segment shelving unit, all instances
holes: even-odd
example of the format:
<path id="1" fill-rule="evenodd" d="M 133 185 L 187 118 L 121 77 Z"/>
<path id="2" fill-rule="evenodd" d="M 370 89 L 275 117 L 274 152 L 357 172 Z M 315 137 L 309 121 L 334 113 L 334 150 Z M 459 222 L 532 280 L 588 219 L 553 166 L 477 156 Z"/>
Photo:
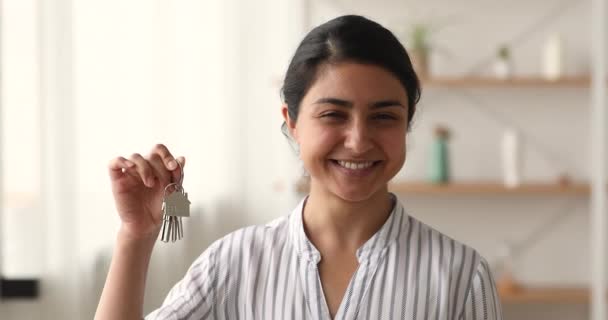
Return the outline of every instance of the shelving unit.
<path id="1" fill-rule="evenodd" d="M 562 195 L 591 196 L 591 186 L 586 184 L 548 184 L 544 183 L 526 184 L 513 188 L 508 188 L 499 183 L 485 182 L 452 183 L 445 185 L 436 185 L 423 182 L 412 183 L 396 183 L 391 185 L 392 192 L 407 194 L 432 195 L 486 195 L 490 194 L 533 195 Z M 591 76 L 565 77 L 554 80 L 548 80 L 541 77 L 518 77 L 507 79 L 500 79 L 488 77 L 438 77 L 422 79 L 423 86 L 434 88 L 450 88 L 454 89 L 475 88 L 498 88 L 502 89 L 517 88 L 576 88 L 589 89 L 592 85 Z M 499 290 L 501 301 L 505 304 L 587 304 L 591 303 L 591 289 L 587 288 L 543 287 L 525 287 L 514 290 Z"/>
<path id="2" fill-rule="evenodd" d="M 413 183 L 396 183 L 389 186 L 393 192 L 404 194 L 435 195 L 486 195 L 490 194 L 505 195 L 562 195 L 591 196 L 592 190 L 591 186 L 586 184 L 548 184 L 544 183 L 526 184 L 513 188 L 508 188 L 499 183 L 485 182 L 454 183 L 443 185 L 436 185 L 423 182 L 415 182 Z M 502 89 L 517 88 L 576 88 L 589 89 L 592 85 L 591 76 L 577 76 L 575 77 L 565 77 L 554 80 L 549 80 L 539 77 L 518 77 L 507 79 L 501 79 L 486 77 L 438 77 L 422 79 L 423 86 L 434 88 L 450 88 L 454 89 L 475 88 L 498 88 Z M 587 288 L 540 288 L 529 287 L 512 290 L 499 290 L 501 301 L 505 304 L 588 304 L 592 302 L 591 289 Z"/>

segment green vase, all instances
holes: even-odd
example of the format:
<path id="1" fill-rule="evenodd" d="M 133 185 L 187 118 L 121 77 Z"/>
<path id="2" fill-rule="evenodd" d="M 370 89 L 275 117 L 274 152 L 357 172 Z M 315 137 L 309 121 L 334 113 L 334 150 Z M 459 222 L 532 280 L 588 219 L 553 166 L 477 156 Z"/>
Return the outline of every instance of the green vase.
<path id="1" fill-rule="evenodd" d="M 429 169 L 430 181 L 434 183 L 445 183 L 449 182 L 449 161 L 447 145 L 447 139 L 442 137 L 437 137 L 433 143 L 432 148 L 430 167 Z"/>

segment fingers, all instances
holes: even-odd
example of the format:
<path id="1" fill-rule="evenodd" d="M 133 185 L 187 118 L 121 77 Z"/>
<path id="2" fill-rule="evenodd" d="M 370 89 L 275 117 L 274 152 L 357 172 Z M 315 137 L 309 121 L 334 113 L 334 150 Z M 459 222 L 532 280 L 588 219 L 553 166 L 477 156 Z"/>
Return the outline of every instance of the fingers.
<path id="1" fill-rule="evenodd" d="M 158 153 L 152 153 L 147 158 L 148 162 L 153 170 L 155 176 L 161 184 L 163 186 L 165 186 L 171 182 L 172 177 L 171 172 L 167 169 L 165 164 Z"/>
<path id="2" fill-rule="evenodd" d="M 182 155 L 175 160 L 181 165 L 181 169 L 179 168 L 175 170 L 172 171 L 172 178 L 174 182 L 179 183 L 183 173 L 182 172 L 185 166 L 185 159 Z"/>
<path id="3" fill-rule="evenodd" d="M 155 177 L 153 168 L 150 164 L 144 157 L 137 153 L 135 153 L 128 159 L 137 165 L 134 168 L 143 183 L 148 187 L 152 188 L 155 184 Z"/>
<path id="4" fill-rule="evenodd" d="M 118 157 L 111 160 L 108 166 L 109 168 L 109 172 L 111 179 L 115 180 L 122 176 L 122 175 L 125 171 L 134 167 L 135 165 L 136 164 L 128 160 L 123 157 Z"/>
<path id="5" fill-rule="evenodd" d="M 185 157 L 181 156 L 176 159 L 181 165 L 183 168 L 185 165 L 185 161 L 186 161 Z"/>
<path id="6" fill-rule="evenodd" d="M 119 178 L 125 174 L 132 176 L 141 180 L 144 185 L 151 188 L 155 186 L 158 181 L 163 187 L 170 183 L 179 183 L 182 178 L 182 170 L 185 165 L 185 157 L 174 158 L 166 146 L 158 143 L 151 151 L 149 155 L 145 158 L 138 153 L 132 154 L 130 158 L 118 157 L 110 161 L 109 167 L 110 175 L 113 180 Z"/>
<path id="7" fill-rule="evenodd" d="M 185 158 L 180 156 L 177 160 L 174 157 L 165 145 L 161 144 L 158 144 L 154 146 L 150 154 L 158 154 L 162 160 L 166 167 L 171 173 L 171 178 L 170 182 L 179 183 L 182 177 L 182 172 L 179 165 L 180 164 L 182 170 L 185 164 Z M 179 161 L 179 164 L 176 161 Z"/>
<path id="8" fill-rule="evenodd" d="M 178 166 L 173 156 L 170 152 L 167 147 L 162 144 L 158 144 L 152 149 L 151 154 L 158 154 L 160 157 L 162 161 L 168 170 L 175 170 Z"/>

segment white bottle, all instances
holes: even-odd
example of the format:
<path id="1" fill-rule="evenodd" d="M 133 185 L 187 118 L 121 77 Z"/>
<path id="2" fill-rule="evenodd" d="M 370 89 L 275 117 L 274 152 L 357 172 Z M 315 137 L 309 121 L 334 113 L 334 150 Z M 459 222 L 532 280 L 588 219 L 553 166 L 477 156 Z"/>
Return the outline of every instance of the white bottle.
<path id="1" fill-rule="evenodd" d="M 515 129 L 511 128 L 508 128 L 504 130 L 502 137 L 501 150 L 502 162 L 503 182 L 506 187 L 515 188 L 521 184 L 521 174 L 522 168 L 520 140 L 519 135 Z"/>
<path id="2" fill-rule="evenodd" d="M 497 58 L 494 63 L 493 67 L 496 78 L 503 80 L 505 80 L 511 77 L 512 73 L 512 69 L 510 61 L 506 59 Z"/>
<path id="3" fill-rule="evenodd" d="M 563 72 L 562 68 L 563 62 L 563 49 L 562 40 L 560 34 L 554 32 L 547 40 L 544 47 L 543 60 L 543 73 L 544 77 L 548 80 L 557 80 L 562 76 Z"/>

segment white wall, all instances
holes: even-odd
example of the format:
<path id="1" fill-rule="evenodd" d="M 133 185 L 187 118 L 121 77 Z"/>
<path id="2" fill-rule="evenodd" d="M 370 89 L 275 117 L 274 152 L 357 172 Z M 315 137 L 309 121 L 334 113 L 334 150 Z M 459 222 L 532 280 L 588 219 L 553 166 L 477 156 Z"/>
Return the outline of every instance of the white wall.
<path id="1" fill-rule="evenodd" d="M 23 238 L 20 234 L 23 229 L 16 230 L 7 226 L 12 225 L 30 225 L 41 218 L 39 211 L 40 201 L 40 167 L 39 163 L 40 151 L 38 147 L 40 143 L 38 80 L 39 75 L 37 24 L 35 13 L 37 6 L 35 1 L 5 1 L 3 8 L 5 18 L 2 25 L 3 46 L 1 68 L 4 81 L 2 88 L 2 120 L 0 124 L 1 144 L 4 150 L 12 150 L 2 154 L 1 169 L 3 186 L 7 194 L 4 209 L 4 219 L 8 220 L 6 224 L 1 224 L 2 246 L 0 261 L 10 254 L 14 254 L 24 250 Z M 8 260 L 4 264 L 0 264 L 2 273 L 8 276 L 37 274 L 41 271 L 32 262 L 42 257 L 33 254 L 26 254 L 20 262 Z M 37 233 L 41 231 L 34 224 L 32 232 Z M 7 242 L 9 238 L 14 240 Z"/>
<path id="2" fill-rule="evenodd" d="M 277 183 L 290 179 L 290 160 L 295 161 L 280 132 L 280 99 L 272 78 L 286 66 L 291 50 L 287 44 L 293 31 L 283 27 L 281 32 L 266 32 L 268 26 L 261 23 L 275 16 L 287 16 L 283 11 L 292 9 L 290 5 L 277 1 L 258 2 L 260 17 L 248 17 L 240 1 L 129 1 L 104 1 L 72 2 L 56 0 L 56 7 L 49 11 L 50 18 L 71 17 L 61 23 L 67 28 L 44 31 L 43 38 L 57 40 L 43 54 L 43 64 L 54 59 L 60 63 L 66 62 L 57 53 L 62 44 L 70 44 L 70 76 L 64 76 L 52 65 L 46 74 L 32 76 L 28 83 L 37 89 L 37 82 L 56 77 L 62 83 L 45 86 L 59 88 L 52 102 L 68 101 L 73 109 L 68 121 L 52 115 L 42 120 L 53 122 L 44 127 L 61 137 L 68 129 L 73 134 L 71 146 L 58 146 L 70 152 L 64 160 L 70 163 L 72 181 L 73 203 L 54 203 L 52 210 L 62 206 L 71 207 L 69 229 L 29 236 L 28 243 L 42 244 L 52 239 L 56 254 L 76 259 L 64 264 L 72 270 L 63 276 L 77 287 L 58 288 L 55 280 L 45 279 L 46 270 L 57 258 L 39 260 L 43 281 L 42 296 L 54 296 L 52 300 L 37 302 L 13 302 L 0 305 L 0 318 L 37 319 L 43 317 L 74 319 L 90 318 L 94 312 L 118 222 L 109 188 L 106 165 L 111 158 L 136 152 L 144 154 L 156 143 L 164 143 L 176 154 L 188 157 L 185 186 L 193 203 L 194 214 L 186 224 L 186 241 L 173 245 L 160 245 L 156 248 L 150 274 L 145 309 L 149 311 L 160 304 L 170 287 L 212 240 L 240 226 L 273 218 L 283 213 L 293 200 L 286 189 L 281 201 L 259 201 L 260 197 L 273 198 Z M 269 127 L 274 128 L 274 138 L 259 140 L 253 133 Z M 32 23 L 39 9 L 35 6 L 19 13 L 33 19 L 24 21 Z M 51 307 L 50 301 L 73 305 L 68 311 Z M 257 164 L 250 160 L 254 150 L 264 150 L 264 158 L 256 158 Z M 257 59 L 242 53 L 264 48 Z M 73 240 L 66 244 L 56 232 L 63 232 Z M 60 156 L 60 150 L 51 153 L 53 164 Z M 9 136 L 11 151 L 18 140 Z M 7 178 L 9 182 L 18 179 L 12 172 Z M 45 219 L 41 219 L 36 225 L 42 227 Z M 10 112 L 6 118 L 16 121 Z M 61 301 L 62 296 L 69 297 L 70 301 Z"/>
<path id="3" fill-rule="evenodd" d="M 44 269 L 40 262 L 44 260 L 44 242 L 40 234 L 45 230 L 40 222 L 44 216 L 41 211 L 40 182 L 41 171 L 39 162 L 40 152 L 38 147 L 40 143 L 39 102 L 39 54 L 37 22 L 36 14 L 38 6 L 35 0 L 13 1 L 2 1 L 2 24 L 1 29 L 2 49 L 0 67 L 2 81 L 0 136 L 2 148 L 11 152 L 0 152 L 1 162 L 0 187 L 3 191 L 3 205 L 0 209 L 0 273 L 8 277 L 23 277 L 40 276 Z M 0 303 L 0 318 L 5 319 L 15 318 L 26 310 L 38 307 L 39 302 L 22 302 L 18 303 Z"/>

